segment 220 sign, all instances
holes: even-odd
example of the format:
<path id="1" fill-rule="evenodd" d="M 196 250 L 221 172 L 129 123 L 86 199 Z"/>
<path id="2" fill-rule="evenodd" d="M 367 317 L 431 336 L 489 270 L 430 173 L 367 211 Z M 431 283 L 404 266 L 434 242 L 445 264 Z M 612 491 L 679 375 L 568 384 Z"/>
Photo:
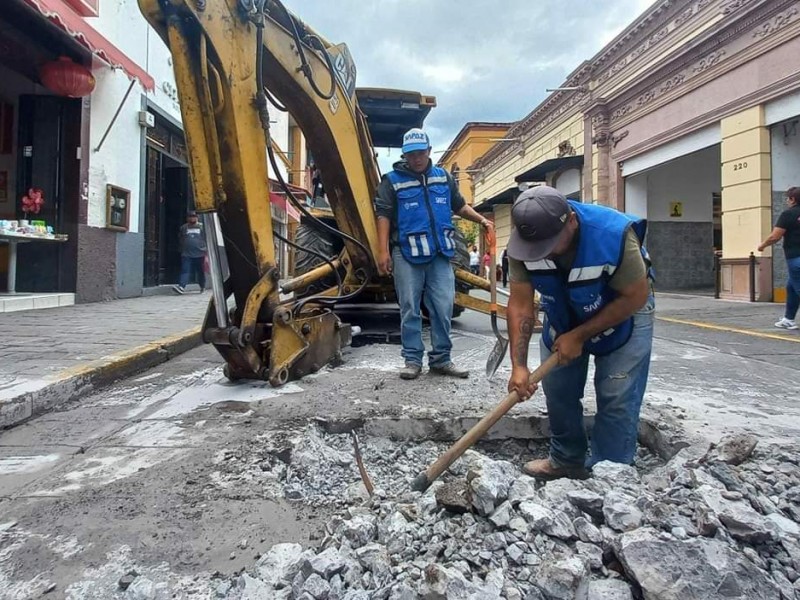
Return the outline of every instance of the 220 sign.
<path id="1" fill-rule="evenodd" d="M 734 171 L 744 170 L 748 167 L 748 163 L 746 162 L 741 162 L 737 163 L 734 163 L 733 168 Z"/>

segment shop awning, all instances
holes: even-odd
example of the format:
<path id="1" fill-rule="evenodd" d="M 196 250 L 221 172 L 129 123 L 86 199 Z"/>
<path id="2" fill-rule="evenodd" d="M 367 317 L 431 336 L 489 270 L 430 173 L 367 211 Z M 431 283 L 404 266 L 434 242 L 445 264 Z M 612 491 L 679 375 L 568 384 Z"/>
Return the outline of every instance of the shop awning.
<path id="1" fill-rule="evenodd" d="M 277 207 L 287 212 L 287 217 L 299 223 L 301 214 L 291 201 L 287 201 L 286 195 L 279 182 L 270 179 L 270 202 Z M 294 197 L 308 205 L 308 191 L 301 187 L 290 184 L 286 184 L 290 191 L 293 193 Z"/>
<path id="2" fill-rule="evenodd" d="M 556 171 L 582 167 L 584 160 L 583 154 L 576 156 L 572 156 L 550 159 L 543 162 L 515 177 L 515 181 L 520 182 L 541 182 L 546 180 L 546 174 Z"/>
<path id="3" fill-rule="evenodd" d="M 21 0 L 26 4 L 36 10 L 47 19 L 69 35 L 93 54 L 113 68 L 118 68 L 122 70 L 131 78 L 137 79 L 146 90 L 153 90 L 156 86 L 153 78 L 122 51 L 92 27 L 89 22 L 79 15 L 63 0 Z"/>
<path id="4" fill-rule="evenodd" d="M 480 204 L 474 207 L 477 212 L 482 213 L 488 213 L 492 212 L 495 206 L 505 204 L 512 204 L 520 192 L 519 188 L 516 185 L 505 190 L 486 200 Z"/>

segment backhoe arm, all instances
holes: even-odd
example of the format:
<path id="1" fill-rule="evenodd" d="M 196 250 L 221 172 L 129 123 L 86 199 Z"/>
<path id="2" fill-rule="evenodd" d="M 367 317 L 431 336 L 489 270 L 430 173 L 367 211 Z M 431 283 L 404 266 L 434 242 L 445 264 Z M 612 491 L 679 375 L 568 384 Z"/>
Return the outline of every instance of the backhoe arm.
<path id="1" fill-rule="evenodd" d="M 264 378 L 277 385 L 317 369 L 334 358 L 349 339 L 349 331 L 330 310 L 317 303 L 281 303 L 269 200 L 269 174 L 265 153 L 270 144 L 265 87 L 289 110 L 304 132 L 310 132 L 309 145 L 325 175 L 325 184 L 338 227 L 347 237 L 341 263 L 353 284 L 366 283 L 372 273 L 377 237 L 372 200 L 379 174 L 363 118 L 354 110 L 353 89 L 346 89 L 347 77 L 334 77 L 331 67 L 334 59 L 344 75 L 355 73 L 345 47 L 334 48 L 292 17 L 279 2 L 260 0 L 139 0 L 141 11 L 171 50 L 198 212 L 217 213 L 231 273 L 223 292 L 217 289 L 203 328 L 204 340 L 213 343 L 226 359 L 228 376 Z M 227 315 L 227 297 L 233 296 L 236 308 Z"/>

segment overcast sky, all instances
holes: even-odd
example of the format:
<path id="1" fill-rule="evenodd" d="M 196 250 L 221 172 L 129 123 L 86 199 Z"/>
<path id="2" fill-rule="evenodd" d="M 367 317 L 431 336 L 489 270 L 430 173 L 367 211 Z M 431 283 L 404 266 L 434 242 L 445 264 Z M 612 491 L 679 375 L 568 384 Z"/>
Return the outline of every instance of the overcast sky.
<path id="1" fill-rule="evenodd" d="M 438 104 L 425 123 L 435 150 L 444 150 L 467 121 L 517 121 L 528 113 L 546 97 L 545 88 L 558 86 L 583 60 L 590 58 L 645 10 L 653 0 L 390 0 L 283 0 L 291 11 L 333 43 L 346 42 L 353 56 L 358 72 L 357 85 L 361 87 L 383 87 L 413 90 L 436 96 Z M 387 159 L 385 149 L 381 154 L 382 167 Z"/>

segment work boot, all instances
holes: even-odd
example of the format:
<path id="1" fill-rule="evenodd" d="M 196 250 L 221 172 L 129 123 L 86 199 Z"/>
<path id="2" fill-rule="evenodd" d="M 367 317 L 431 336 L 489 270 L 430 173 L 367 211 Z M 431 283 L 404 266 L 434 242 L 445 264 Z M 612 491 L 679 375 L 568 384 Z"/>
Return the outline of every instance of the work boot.
<path id="1" fill-rule="evenodd" d="M 558 467 L 552 463 L 548 457 L 544 459 L 538 459 L 527 462 L 522 468 L 523 472 L 535 478 L 547 481 L 563 478 L 578 479 L 587 479 L 589 475 L 588 470 L 582 466 Z"/>
<path id="2" fill-rule="evenodd" d="M 409 362 L 406 362 L 404 368 L 401 369 L 399 373 L 399 377 L 404 380 L 413 380 L 418 378 L 420 374 L 422 369 L 421 365 Z"/>
<path id="3" fill-rule="evenodd" d="M 469 371 L 457 367 L 451 362 L 438 366 L 431 366 L 430 369 L 431 373 L 458 378 L 465 379 L 469 377 Z"/>

